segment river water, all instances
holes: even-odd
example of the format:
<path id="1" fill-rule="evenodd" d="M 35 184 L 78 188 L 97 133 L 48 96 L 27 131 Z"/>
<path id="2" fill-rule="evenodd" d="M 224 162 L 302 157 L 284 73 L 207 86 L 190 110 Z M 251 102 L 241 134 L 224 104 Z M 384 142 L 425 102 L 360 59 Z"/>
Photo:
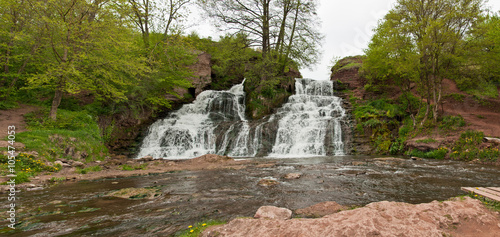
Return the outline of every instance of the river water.
<path id="1" fill-rule="evenodd" d="M 432 160 L 413 161 L 409 159 L 401 160 L 381 160 L 370 157 L 348 156 L 279 159 L 263 158 L 250 158 L 264 161 L 271 160 L 278 162 L 273 167 L 249 166 L 240 170 L 186 171 L 145 176 L 80 182 L 62 184 L 38 191 L 22 192 L 17 195 L 18 223 L 16 231 L 6 233 L 7 227 L 0 230 L 3 235 L 13 236 L 169 236 L 198 222 L 211 219 L 228 220 L 238 217 L 252 216 L 261 205 L 271 205 L 288 208 L 292 210 L 309 206 L 322 201 L 335 201 L 343 205 L 360 205 L 383 200 L 413 203 L 429 202 L 433 200 L 445 200 L 451 197 L 466 194 L 459 189 L 464 186 L 500 186 L 500 167 L 496 167 L 452 161 Z M 131 187 L 155 187 L 161 190 L 161 196 L 151 200 L 145 199 L 132 200 L 104 196 L 111 191 Z M 279 180 L 278 186 L 262 187 L 256 184 L 263 178 Z M 302 173 L 301 179 L 286 180 L 282 177 L 289 173 Z M 2 217 L 1 227 L 8 225 Z"/>

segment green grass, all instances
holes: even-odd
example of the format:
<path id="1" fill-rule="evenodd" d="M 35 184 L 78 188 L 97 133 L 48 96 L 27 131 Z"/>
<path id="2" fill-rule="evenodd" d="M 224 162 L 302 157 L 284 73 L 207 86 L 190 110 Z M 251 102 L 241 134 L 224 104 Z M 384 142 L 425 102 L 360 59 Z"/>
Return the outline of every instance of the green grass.
<path id="1" fill-rule="evenodd" d="M 425 143 L 425 144 L 437 142 L 436 140 L 431 138 L 426 138 L 428 139 L 424 139 L 416 140 L 416 143 Z"/>
<path id="2" fill-rule="evenodd" d="M 469 130 L 462 133 L 460 137 L 455 143 L 452 148 L 451 158 L 459 160 L 466 160 L 468 161 L 478 159 L 482 161 L 487 161 L 492 162 L 497 161 L 500 156 L 500 152 L 498 147 L 492 147 L 480 148 L 480 146 L 483 142 L 484 135 L 483 132 Z"/>
<path id="3" fill-rule="evenodd" d="M 488 208 L 494 211 L 499 212 L 500 212 L 500 202 L 493 200 L 490 199 L 479 195 L 469 193 L 468 196 L 475 199 L 479 200 Z"/>
<path id="4" fill-rule="evenodd" d="M 206 222 L 199 222 L 192 226 L 187 226 L 185 230 L 180 232 L 177 236 L 182 237 L 196 237 L 200 235 L 205 229 L 211 226 L 222 225 L 228 223 L 224 221 L 212 220 L 210 220 Z"/>
<path id="5" fill-rule="evenodd" d="M 16 134 L 16 141 L 26 144 L 26 149 L 36 151 L 43 157 L 50 161 L 54 161 L 58 158 L 75 159 L 67 151 L 71 148 L 75 153 L 79 152 L 85 161 L 102 160 L 108 153 L 95 118 L 86 111 L 81 111 L 77 112 L 58 109 L 57 121 L 53 121 L 48 118 L 48 107 L 47 109 L 27 114 L 25 116 L 28 125 L 29 131 L 23 132 Z"/>
<path id="6" fill-rule="evenodd" d="M 444 147 L 442 147 L 433 151 L 425 152 L 417 150 L 408 151 L 407 154 L 407 155 L 422 158 L 439 159 L 443 159 L 445 158 L 447 153 L 448 153 L 448 149 Z"/>
<path id="7" fill-rule="evenodd" d="M 56 165 L 56 166 L 47 165 L 43 159 L 39 159 L 32 155 L 24 153 L 20 153 L 15 157 L 15 161 L 14 168 L 16 177 L 12 178 L 18 183 L 29 182 L 31 177 L 36 176 L 38 173 L 46 171 L 49 172 L 55 172 L 59 171 L 62 167 Z M 0 157 L 0 174 L 3 175 L 11 174 L 9 171 L 9 167 L 8 160 L 9 162 L 9 157 L 2 154 Z"/>
<path id="8" fill-rule="evenodd" d="M 76 172 L 82 174 L 88 174 L 86 173 L 101 171 L 102 169 L 102 167 L 98 165 L 94 166 L 90 166 L 82 169 L 83 168 L 76 168 Z"/>
<path id="9" fill-rule="evenodd" d="M 141 164 L 139 165 L 133 166 L 126 164 L 120 166 L 121 169 L 126 171 L 139 170 L 145 170 L 148 165 L 147 163 L 143 163 L 145 164 Z"/>

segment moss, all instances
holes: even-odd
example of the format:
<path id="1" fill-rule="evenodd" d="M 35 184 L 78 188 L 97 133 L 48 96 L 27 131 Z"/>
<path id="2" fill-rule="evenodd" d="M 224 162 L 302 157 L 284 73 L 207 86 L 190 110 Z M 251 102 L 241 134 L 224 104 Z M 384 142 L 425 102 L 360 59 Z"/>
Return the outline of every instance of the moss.
<path id="1" fill-rule="evenodd" d="M 331 69 L 332 75 L 344 70 L 357 69 L 359 69 L 360 68 L 362 64 L 362 60 L 363 60 L 365 56 L 361 56 L 357 55 L 359 56 L 354 56 L 346 57 L 337 61 L 333 67 Z"/>

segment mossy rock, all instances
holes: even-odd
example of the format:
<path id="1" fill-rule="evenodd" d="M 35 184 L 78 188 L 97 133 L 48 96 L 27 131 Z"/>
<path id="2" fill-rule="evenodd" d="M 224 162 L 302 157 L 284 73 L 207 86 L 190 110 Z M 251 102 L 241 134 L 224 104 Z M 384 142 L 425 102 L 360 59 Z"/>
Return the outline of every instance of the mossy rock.
<path id="1" fill-rule="evenodd" d="M 152 199 L 157 197 L 161 195 L 161 190 L 157 188 L 126 188 L 111 192 L 105 196 L 111 197 L 115 197 L 129 199 Z"/>

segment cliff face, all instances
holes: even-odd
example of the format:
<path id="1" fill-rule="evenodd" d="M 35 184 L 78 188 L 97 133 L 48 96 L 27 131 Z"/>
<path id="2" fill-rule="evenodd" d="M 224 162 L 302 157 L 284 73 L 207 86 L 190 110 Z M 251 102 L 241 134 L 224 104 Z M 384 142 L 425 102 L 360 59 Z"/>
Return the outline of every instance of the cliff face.
<path id="1" fill-rule="evenodd" d="M 134 154 L 144 135 L 148 126 L 161 117 L 165 116 L 168 112 L 178 108 L 187 102 L 191 102 L 194 98 L 212 84 L 211 73 L 212 73 L 211 64 L 211 55 L 200 51 L 196 51 L 198 61 L 194 64 L 187 67 L 192 70 L 193 76 L 187 79 L 194 85 L 189 89 L 179 88 L 173 90 L 179 95 L 191 94 L 191 98 L 187 99 L 180 99 L 172 95 L 166 95 L 166 98 L 173 102 L 172 109 L 161 111 L 157 114 L 150 110 L 143 110 L 140 114 L 136 114 L 131 111 L 125 111 L 119 114 L 100 117 L 99 122 L 101 128 L 110 128 L 111 132 L 111 140 L 107 142 L 107 145 L 114 154 L 130 155 Z"/>
<path id="2" fill-rule="evenodd" d="M 336 90 L 336 94 L 343 99 L 343 105 L 348 115 L 347 119 L 342 124 L 343 138 L 345 145 L 345 149 L 348 154 L 372 154 L 373 150 L 371 146 L 370 131 L 361 133 L 356 131 L 357 122 L 356 121 L 352 114 L 353 106 L 350 102 L 351 96 L 364 99 L 366 95 L 364 87 L 366 84 L 366 79 L 359 75 L 359 70 L 362 64 L 362 56 L 346 57 L 338 62 L 331 70 L 332 72 L 330 78 L 334 85 L 334 90 Z M 345 90 L 351 91 L 351 93 L 346 93 Z"/>

